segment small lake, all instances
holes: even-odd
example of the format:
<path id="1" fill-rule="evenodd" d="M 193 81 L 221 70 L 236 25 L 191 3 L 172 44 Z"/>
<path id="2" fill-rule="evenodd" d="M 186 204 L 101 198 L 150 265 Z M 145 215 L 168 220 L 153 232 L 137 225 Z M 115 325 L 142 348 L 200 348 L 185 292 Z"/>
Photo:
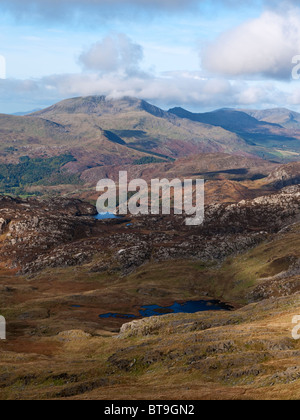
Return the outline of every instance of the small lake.
<path id="1" fill-rule="evenodd" d="M 113 219 L 117 219 L 121 218 L 121 217 L 112 213 L 100 213 L 93 217 L 97 220 L 104 220 Z"/>
<path id="2" fill-rule="evenodd" d="M 164 307 L 157 305 L 152 305 L 142 306 L 140 310 L 139 309 L 140 316 L 136 316 L 131 314 L 123 314 L 111 313 L 100 315 L 98 317 L 103 318 L 135 319 L 156 316 L 160 316 L 168 314 L 185 313 L 189 314 L 193 314 L 198 312 L 213 311 L 228 311 L 232 309 L 232 307 L 219 301 L 215 300 L 207 301 L 202 300 L 198 301 L 188 301 L 184 303 L 179 303 L 175 302 L 172 306 Z"/>

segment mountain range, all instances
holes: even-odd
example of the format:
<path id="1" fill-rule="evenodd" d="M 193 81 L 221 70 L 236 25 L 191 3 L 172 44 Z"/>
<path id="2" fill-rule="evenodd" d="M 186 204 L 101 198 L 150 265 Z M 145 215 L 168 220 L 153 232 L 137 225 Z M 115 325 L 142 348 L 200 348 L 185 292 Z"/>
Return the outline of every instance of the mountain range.
<path id="1" fill-rule="evenodd" d="M 75 187 L 86 185 L 90 189 L 99 176 L 113 175 L 116 171 L 124 166 L 133 173 L 147 172 L 149 176 L 154 172 L 158 175 L 165 174 L 167 164 L 169 174 L 183 176 L 204 174 L 209 179 L 227 179 L 235 181 L 261 179 L 268 176 L 279 165 L 300 160 L 300 114 L 284 109 L 265 110 L 265 111 L 222 109 L 205 113 L 193 113 L 179 107 L 166 111 L 143 100 L 129 97 L 118 99 L 112 99 L 100 96 L 67 99 L 48 108 L 22 116 L 0 114 L 0 192 L 17 193 L 43 193 L 46 185 L 51 191 L 68 193 Z M 220 157 L 227 154 L 226 165 L 220 164 Z"/>

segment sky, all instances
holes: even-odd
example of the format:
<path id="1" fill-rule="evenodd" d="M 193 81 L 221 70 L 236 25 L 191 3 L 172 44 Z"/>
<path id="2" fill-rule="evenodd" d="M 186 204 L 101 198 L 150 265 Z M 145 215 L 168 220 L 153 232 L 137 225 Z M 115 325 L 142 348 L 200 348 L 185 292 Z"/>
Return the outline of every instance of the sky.
<path id="1" fill-rule="evenodd" d="M 24 112 L 46 107 L 63 99 L 79 96 L 100 95 L 116 98 L 126 96 L 138 97 L 165 109 L 176 106 L 199 112 L 225 107 L 262 109 L 263 108 L 286 107 L 300 112 L 300 60 L 300 2 L 292 0 L 254 0 L 249 4 L 234 0 L 23 0 L 0 0 L 0 113 Z"/>

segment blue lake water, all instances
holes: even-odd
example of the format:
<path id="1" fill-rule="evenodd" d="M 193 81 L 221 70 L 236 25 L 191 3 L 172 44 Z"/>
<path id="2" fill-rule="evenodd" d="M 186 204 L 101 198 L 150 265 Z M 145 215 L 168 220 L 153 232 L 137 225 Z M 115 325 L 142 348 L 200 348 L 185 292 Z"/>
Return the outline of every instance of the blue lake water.
<path id="1" fill-rule="evenodd" d="M 97 220 L 102 220 L 115 219 L 120 218 L 120 216 L 110 213 L 100 213 L 93 217 Z"/>
<path id="2" fill-rule="evenodd" d="M 100 318 L 111 318 L 132 319 L 149 317 L 156 316 L 161 316 L 166 314 L 179 313 L 187 313 L 191 314 L 199 312 L 210 311 L 228 311 L 232 309 L 230 306 L 215 300 L 209 301 L 199 300 L 201 301 L 188 301 L 184 303 L 179 303 L 175 302 L 172 306 L 164 307 L 157 305 L 152 305 L 142 306 L 140 310 L 139 309 L 140 316 L 136 316 L 131 314 L 119 314 L 111 313 L 99 315 Z"/>
<path id="3" fill-rule="evenodd" d="M 188 301 L 184 303 L 179 303 L 175 302 L 172 306 L 166 307 L 162 307 L 158 305 L 153 305 L 145 306 L 141 307 L 140 314 L 144 317 L 149 317 L 157 315 L 163 315 L 167 313 L 194 313 L 206 311 L 212 311 L 229 310 L 229 307 L 219 302 L 215 301 L 206 301 L 200 300 L 202 301 Z"/>

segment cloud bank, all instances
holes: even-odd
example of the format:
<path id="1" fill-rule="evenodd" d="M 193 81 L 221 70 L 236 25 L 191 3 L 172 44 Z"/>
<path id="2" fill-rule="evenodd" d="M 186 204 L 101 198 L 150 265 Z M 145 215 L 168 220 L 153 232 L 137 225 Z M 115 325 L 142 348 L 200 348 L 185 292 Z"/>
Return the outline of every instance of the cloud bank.
<path id="1" fill-rule="evenodd" d="M 267 11 L 262 14 L 259 18 L 251 20 L 233 29 L 222 34 L 202 52 L 201 56 L 203 68 L 210 72 L 225 76 L 234 77 L 260 77 L 280 79 L 291 79 L 291 65 L 292 57 L 300 53 L 300 13 L 298 9 L 292 8 L 283 15 L 277 12 Z"/>
<path id="2" fill-rule="evenodd" d="M 220 78 L 203 78 L 199 72 L 172 72 L 171 73 L 144 78 L 139 76 L 121 77 L 117 74 L 113 73 L 103 75 L 96 73 L 69 74 L 48 76 L 38 80 L 0 80 L 0 95 L 2 99 L 0 112 L 9 113 L 10 109 L 5 107 L 5 103 L 10 104 L 14 110 L 29 110 L 46 106 L 67 98 L 80 96 L 103 95 L 113 98 L 119 98 L 125 96 L 139 97 L 164 108 L 176 106 L 184 106 L 190 109 L 199 110 L 207 110 L 222 107 L 248 107 L 255 108 L 281 106 L 288 104 L 300 104 L 300 87 L 292 93 L 278 90 L 274 84 L 267 82 L 251 83 L 232 81 Z"/>
<path id="3" fill-rule="evenodd" d="M 289 81 L 293 66 L 291 60 L 294 55 L 300 54 L 300 13 L 297 7 L 291 7 L 282 14 L 277 10 L 265 10 L 260 17 L 248 21 L 222 34 L 201 52 L 203 70 L 195 72 L 188 71 L 172 72 L 161 74 L 142 70 L 144 52 L 142 46 L 132 40 L 125 34 L 112 34 L 95 43 L 80 54 L 78 61 L 82 68 L 82 73 L 54 75 L 41 78 L 37 80 L 0 80 L 0 93 L 2 100 L 0 112 L 11 112 L 6 103 L 18 110 L 28 110 L 49 105 L 62 99 L 75 96 L 104 95 L 115 98 L 126 96 L 132 96 L 144 99 L 163 107 L 182 105 L 192 109 L 207 110 L 224 106 L 262 108 L 277 106 L 293 106 L 300 105 L 300 84 L 277 83 L 277 80 Z M 161 0 L 159 7 L 168 7 L 177 8 L 181 7 L 177 1 Z M 106 0 L 87 0 L 85 4 L 103 5 L 108 4 Z M 61 4 L 83 4 L 82 0 L 61 0 Z M 156 2 L 145 0 L 139 0 L 140 5 L 148 6 Z M 28 0 L 27 7 L 36 3 L 51 4 L 47 0 L 39 2 Z M 136 4 L 136 0 L 123 0 L 123 5 Z M 109 0 L 110 4 L 116 4 L 122 0 Z M 24 4 L 17 0 L 9 0 L 14 4 Z M 270 0 L 265 4 L 277 3 Z M 232 5 L 236 1 L 227 1 Z M 51 5 L 57 2 L 52 0 Z M 197 3 L 191 0 L 190 4 Z"/>
<path id="4" fill-rule="evenodd" d="M 0 9 L 10 13 L 19 18 L 34 20 L 59 21 L 63 19 L 71 20 L 75 18 L 81 21 L 83 17 L 88 17 L 88 20 L 100 20 L 109 17 L 121 16 L 123 19 L 126 13 L 131 14 L 141 12 L 149 12 L 159 13 L 163 11 L 169 12 L 187 10 L 197 5 L 202 0 L 108 0 L 18 0 L 1 0 Z"/>
<path id="5" fill-rule="evenodd" d="M 118 16 L 123 19 L 127 16 L 132 17 L 133 14 L 144 13 L 159 14 L 162 12 L 172 13 L 186 11 L 192 11 L 199 6 L 210 4 L 216 8 L 221 7 L 245 7 L 249 6 L 239 0 L 1 0 L 0 5 L 0 10 L 10 13 L 20 19 L 40 21 L 61 21 L 68 23 L 74 19 L 78 22 L 85 23 L 85 21 L 98 20 L 102 20 Z M 256 0 L 255 4 L 260 4 L 273 9 L 281 6 L 298 5 L 298 0 Z"/>
<path id="6" fill-rule="evenodd" d="M 223 78 L 203 78 L 200 72 L 169 72 L 158 75 L 154 73 L 141 71 L 141 66 L 144 52 L 142 46 L 136 43 L 124 34 L 114 34 L 106 37 L 85 50 L 80 55 L 78 60 L 84 71 L 79 74 L 70 74 L 54 75 L 35 80 L 0 80 L 0 94 L 3 103 L 8 102 L 14 102 L 22 104 L 30 109 L 30 102 L 34 103 L 33 109 L 65 98 L 77 96 L 103 95 L 115 98 L 126 96 L 139 97 L 165 107 L 177 105 L 200 106 L 210 107 L 237 104 L 253 102 L 265 95 L 265 91 L 254 91 L 240 83 L 234 84 Z M 243 96 L 241 91 L 245 91 Z"/>
<path id="7" fill-rule="evenodd" d="M 84 69 L 96 71 L 100 73 L 121 73 L 131 76 L 140 73 L 140 64 L 143 58 L 143 49 L 140 45 L 135 43 L 125 34 L 109 35 L 101 41 L 95 44 L 86 51 L 81 54 L 79 58 L 79 62 L 83 67 Z"/>

